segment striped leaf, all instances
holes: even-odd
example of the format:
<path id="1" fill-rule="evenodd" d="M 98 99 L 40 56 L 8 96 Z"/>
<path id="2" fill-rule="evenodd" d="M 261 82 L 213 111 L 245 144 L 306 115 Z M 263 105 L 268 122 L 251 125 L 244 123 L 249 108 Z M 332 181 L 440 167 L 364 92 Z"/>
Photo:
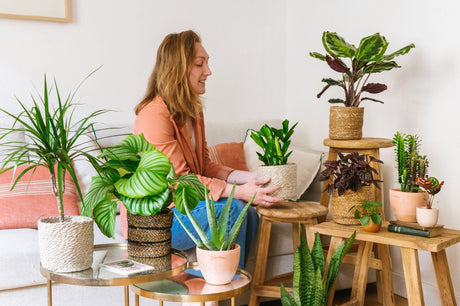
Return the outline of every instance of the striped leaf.
<path id="1" fill-rule="evenodd" d="M 121 194 L 119 196 L 120 199 L 131 213 L 140 215 L 147 216 L 155 214 L 159 212 L 163 209 L 164 204 L 168 199 L 170 192 L 169 188 L 165 188 L 162 192 L 152 196 L 148 196 L 140 198 L 134 198 L 125 196 Z"/>
<path id="2" fill-rule="evenodd" d="M 98 203 L 93 210 L 93 217 L 95 222 L 98 226 L 102 233 L 108 237 L 115 238 L 115 225 L 117 209 L 117 201 L 112 201 L 108 199 Z"/>
<path id="3" fill-rule="evenodd" d="M 322 38 L 322 42 L 325 49 L 328 53 L 336 57 L 341 57 L 352 58 L 355 54 L 357 48 L 353 45 L 348 43 L 341 37 L 334 32 L 324 32 Z"/>
<path id="4" fill-rule="evenodd" d="M 386 55 L 385 54 L 382 58 L 383 61 L 389 61 L 396 57 L 397 56 L 403 55 L 407 53 L 413 48 L 415 48 L 415 46 L 414 44 L 410 44 L 390 54 Z"/>
<path id="5" fill-rule="evenodd" d="M 386 40 L 384 36 L 382 36 L 378 33 L 369 36 L 362 39 L 358 48 L 355 55 L 356 59 L 361 62 L 370 62 L 377 61 L 381 60 L 388 46 L 388 42 Z"/>

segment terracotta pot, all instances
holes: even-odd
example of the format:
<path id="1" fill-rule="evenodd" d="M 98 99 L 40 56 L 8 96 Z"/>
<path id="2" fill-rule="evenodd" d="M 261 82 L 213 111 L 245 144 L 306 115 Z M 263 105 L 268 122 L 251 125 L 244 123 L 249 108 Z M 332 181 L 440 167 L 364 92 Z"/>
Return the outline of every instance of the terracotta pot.
<path id="1" fill-rule="evenodd" d="M 329 138 L 333 140 L 358 140 L 362 138 L 362 132 L 364 113 L 364 107 L 353 107 L 335 106 L 330 107 L 329 128 Z"/>
<path id="2" fill-rule="evenodd" d="M 352 190 L 347 190 L 343 195 L 339 196 L 338 195 L 337 191 L 334 191 L 331 198 L 331 212 L 333 221 L 340 224 L 359 225 L 360 223 L 359 219 L 354 219 L 354 210 L 349 211 L 352 206 L 355 205 L 357 209 L 362 205 L 364 200 L 373 200 L 373 189 L 369 186 L 364 186 L 356 192 L 350 191 Z"/>
<path id="3" fill-rule="evenodd" d="M 281 186 L 281 188 L 274 192 L 270 194 L 272 196 L 282 198 L 286 200 L 296 200 L 297 194 L 297 164 L 285 164 L 287 165 L 265 166 L 259 166 L 257 169 L 257 175 L 258 179 L 271 178 L 270 182 L 263 187 L 274 186 Z"/>
<path id="4" fill-rule="evenodd" d="M 439 209 L 437 208 L 433 208 L 429 209 L 426 207 L 417 207 L 416 210 L 416 216 L 417 222 L 420 226 L 427 227 L 433 227 L 437 224 L 439 215 Z"/>
<path id="5" fill-rule="evenodd" d="M 400 221 L 411 222 L 417 222 L 416 213 L 416 207 L 425 207 L 428 202 L 428 194 L 424 192 L 415 192 L 417 193 L 409 192 L 403 192 L 399 189 L 390 189 L 389 193 L 390 197 L 390 204 L 394 215 L 396 219 Z"/>
<path id="6" fill-rule="evenodd" d="M 367 225 L 364 225 L 362 226 L 365 231 L 368 232 L 374 232 L 374 233 L 379 231 L 381 227 L 382 223 L 381 221 L 378 225 L 373 222 L 371 218 L 370 221 Z"/>
<path id="7" fill-rule="evenodd" d="M 237 270 L 240 257 L 240 246 L 235 243 L 233 249 L 224 251 L 214 251 L 206 250 L 196 247 L 196 251 L 197 261 L 203 276 L 207 283 L 215 285 L 224 285 L 231 282 Z"/>

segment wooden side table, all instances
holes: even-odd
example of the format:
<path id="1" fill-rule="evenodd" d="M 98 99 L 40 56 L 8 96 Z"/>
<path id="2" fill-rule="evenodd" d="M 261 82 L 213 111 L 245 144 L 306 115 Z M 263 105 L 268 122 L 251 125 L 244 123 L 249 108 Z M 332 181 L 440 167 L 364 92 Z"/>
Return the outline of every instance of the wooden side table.
<path id="1" fill-rule="evenodd" d="M 268 297 L 280 297 L 280 282 L 287 283 L 292 281 L 292 273 L 280 275 L 265 281 L 265 276 L 272 224 L 274 222 L 292 223 L 293 232 L 293 248 L 294 252 L 300 244 L 299 237 L 299 224 L 301 224 L 302 230 L 306 233 L 308 244 L 311 249 L 314 241 L 314 233 L 308 229 L 317 223 L 318 218 L 326 216 L 328 211 L 327 207 L 322 206 L 314 203 L 304 202 L 281 202 L 269 207 L 257 206 L 256 209 L 260 215 L 259 230 L 259 238 L 256 255 L 254 274 L 249 303 L 250 306 L 259 305 L 259 300 L 261 296 Z"/>
<path id="2" fill-rule="evenodd" d="M 312 231 L 325 235 L 331 236 L 331 244 L 329 250 L 328 256 L 334 252 L 340 242 L 344 239 L 350 237 L 354 230 L 357 232 L 355 239 L 360 241 L 358 252 L 358 257 L 356 265 L 350 302 L 359 305 L 364 305 L 365 294 L 368 270 L 369 267 L 378 268 L 380 267 L 386 276 L 384 279 L 384 305 L 394 305 L 393 293 L 385 283 L 391 282 L 391 268 L 387 271 L 387 264 L 383 260 L 380 264 L 374 258 L 370 258 L 370 254 L 373 244 L 389 246 L 398 246 L 401 250 L 404 273 L 409 306 L 424 306 L 424 301 L 418 255 L 419 250 L 431 252 L 432 260 L 437 280 L 442 305 L 457 305 L 446 254 L 446 248 L 460 242 L 460 230 L 445 229 L 442 235 L 431 238 L 425 238 L 417 236 L 395 233 L 387 231 L 388 222 L 385 221 L 380 232 L 374 233 L 368 233 L 363 230 L 361 226 L 351 226 L 341 225 L 334 222 L 325 222 L 311 227 Z"/>

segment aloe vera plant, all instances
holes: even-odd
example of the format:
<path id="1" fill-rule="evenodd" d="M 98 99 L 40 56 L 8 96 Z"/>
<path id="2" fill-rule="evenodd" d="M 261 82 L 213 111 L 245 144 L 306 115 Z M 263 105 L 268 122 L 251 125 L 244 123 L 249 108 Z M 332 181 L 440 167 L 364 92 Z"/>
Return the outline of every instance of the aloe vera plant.
<path id="1" fill-rule="evenodd" d="M 193 209 L 197 204 L 199 200 L 204 200 L 206 187 L 202 184 L 194 174 L 176 176 L 175 170 L 167 156 L 158 150 L 144 138 L 143 134 L 128 136 L 116 145 L 103 149 L 103 153 L 97 157 L 102 161 L 102 165 L 95 167 L 99 174 L 93 177 L 90 188 L 82 203 L 82 215 L 92 217 L 102 233 L 109 237 L 114 237 L 114 232 L 116 216 L 117 200 L 121 201 L 130 213 L 148 216 L 167 210 L 173 199 L 176 209 L 185 215 L 185 208 Z"/>
<path id="2" fill-rule="evenodd" d="M 184 203 L 184 207 L 187 215 L 191 223 L 198 235 L 196 238 L 179 218 L 177 219 L 186 232 L 198 247 L 202 249 L 209 250 L 219 251 L 231 249 L 238 234 L 242 224 L 244 216 L 249 208 L 255 196 L 244 206 L 226 238 L 226 232 L 231 205 L 235 188 L 235 184 L 234 184 L 231 193 L 226 202 L 222 211 L 219 219 L 217 219 L 217 215 L 213 198 L 209 201 L 207 190 L 204 190 L 205 194 L 208 223 L 209 225 L 211 237 L 209 237 L 199 224 L 191 213 L 191 209 L 188 205 L 188 203 Z"/>
<path id="3" fill-rule="evenodd" d="M 259 146 L 263 149 L 263 154 L 256 152 L 260 161 L 262 161 L 266 166 L 281 165 L 286 165 L 288 158 L 293 152 L 288 150 L 291 142 L 290 139 L 298 122 L 291 127 L 289 127 L 289 120 L 285 119 L 282 123 L 282 128 L 280 129 L 268 126 L 267 124 L 263 125 L 259 131 L 252 131 L 250 136 L 255 142 Z"/>
<path id="4" fill-rule="evenodd" d="M 86 159 L 93 164 L 97 164 L 97 160 L 92 154 L 94 150 L 90 144 L 91 135 L 95 130 L 93 126 L 93 119 L 109 111 L 106 110 L 97 110 L 77 120 L 76 111 L 76 105 L 73 100 L 79 88 L 85 80 L 99 69 L 96 69 L 81 82 L 75 91 L 71 92 L 65 97 L 61 96 L 56 79 L 49 88 L 46 75 L 44 77 L 43 95 L 36 97 L 32 96 L 32 105 L 29 109 L 26 103 L 16 98 L 21 110 L 17 115 L 0 107 L 0 111 L 15 121 L 10 128 L 1 128 L 0 135 L 0 145 L 6 149 L 7 153 L 3 157 L 0 174 L 22 165 L 28 165 L 17 176 L 12 185 L 11 190 L 13 190 L 21 178 L 29 171 L 33 174 L 39 166 L 44 166 L 49 170 L 52 189 L 57 201 L 60 222 L 64 222 L 64 214 L 63 195 L 65 191 L 65 174 L 69 174 L 73 181 L 80 198 L 83 197 L 76 174 L 73 162 L 78 159 Z M 8 135 L 23 134 L 28 141 L 4 141 Z M 57 103 L 53 104 L 53 95 Z"/>
<path id="5" fill-rule="evenodd" d="M 300 245 L 296 250 L 294 257 L 293 296 L 288 292 L 282 282 L 280 287 L 281 293 L 281 301 L 283 306 L 325 306 L 331 289 L 333 286 L 338 275 L 339 266 L 347 252 L 348 252 L 354 240 L 356 233 L 354 232 L 347 241 L 341 243 L 332 256 L 328 266 L 326 268 L 326 263 L 319 233 L 316 233 L 315 240 L 311 252 L 308 247 L 306 239 L 302 235 L 299 228 L 300 241 Z"/>
<path id="6" fill-rule="evenodd" d="M 326 62 L 331 69 L 341 74 L 341 79 L 323 78 L 322 80 L 326 85 L 317 96 L 319 99 L 325 91 L 333 86 L 341 87 L 344 91 L 345 95 L 344 99 L 335 98 L 327 100 L 331 103 L 342 103 L 348 107 L 358 107 L 362 101 L 367 100 L 382 103 L 382 101 L 373 98 L 360 96 L 364 93 L 375 94 L 382 92 L 388 88 L 385 84 L 375 83 L 368 83 L 371 74 L 390 70 L 401 67 L 392 59 L 407 53 L 416 45 L 410 44 L 390 54 L 385 54 L 389 44 L 384 37 L 377 33 L 363 38 L 358 47 L 345 41 L 345 39 L 334 32 L 326 32 L 323 33 L 322 40 L 323 45 L 327 53 L 326 55 L 316 52 L 310 52 L 310 56 Z M 350 63 L 346 63 L 341 59 L 348 59 Z"/>

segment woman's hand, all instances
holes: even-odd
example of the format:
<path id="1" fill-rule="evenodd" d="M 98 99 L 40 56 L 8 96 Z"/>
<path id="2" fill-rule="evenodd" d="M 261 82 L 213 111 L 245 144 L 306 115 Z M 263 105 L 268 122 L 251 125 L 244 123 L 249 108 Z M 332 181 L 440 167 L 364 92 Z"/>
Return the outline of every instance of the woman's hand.
<path id="1" fill-rule="evenodd" d="M 284 200 L 284 199 L 276 197 L 270 196 L 269 194 L 279 189 L 281 186 L 262 187 L 262 185 L 267 184 L 270 180 L 270 178 L 258 180 L 256 177 L 251 177 L 247 183 L 241 185 L 237 185 L 235 189 L 234 198 L 242 200 L 246 202 L 250 201 L 256 192 L 256 195 L 252 203 L 252 204 L 256 205 L 260 205 L 269 206 Z M 233 186 L 229 183 L 223 195 L 224 197 L 229 195 Z"/>

